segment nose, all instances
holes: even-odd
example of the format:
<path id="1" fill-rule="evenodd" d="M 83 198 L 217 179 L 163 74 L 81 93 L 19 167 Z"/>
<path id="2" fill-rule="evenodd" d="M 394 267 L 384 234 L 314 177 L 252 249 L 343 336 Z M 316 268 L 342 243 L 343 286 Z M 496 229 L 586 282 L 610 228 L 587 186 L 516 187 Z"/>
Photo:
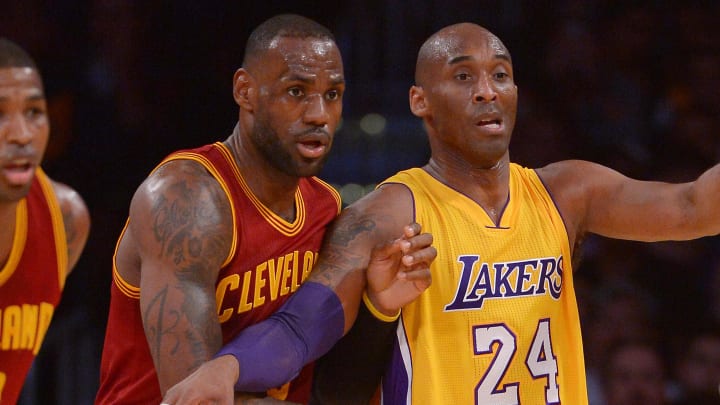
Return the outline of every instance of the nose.
<path id="1" fill-rule="evenodd" d="M 480 77 L 477 82 L 474 88 L 473 99 L 473 103 L 486 103 L 497 100 L 497 93 L 493 85 L 493 83 L 489 75 L 485 74 Z"/>
<path id="2" fill-rule="evenodd" d="M 329 119 L 329 114 L 326 102 L 323 96 L 319 94 L 309 96 L 306 100 L 306 106 L 304 114 L 304 121 L 309 124 L 320 126 L 323 126 L 327 124 Z"/>

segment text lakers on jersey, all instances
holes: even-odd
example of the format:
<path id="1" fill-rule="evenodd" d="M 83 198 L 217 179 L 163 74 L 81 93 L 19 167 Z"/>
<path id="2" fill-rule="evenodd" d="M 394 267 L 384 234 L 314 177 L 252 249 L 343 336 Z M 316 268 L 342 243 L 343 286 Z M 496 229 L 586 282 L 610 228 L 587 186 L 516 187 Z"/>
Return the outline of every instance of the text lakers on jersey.
<path id="1" fill-rule="evenodd" d="M 484 300 L 494 298 L 507 298 L 548 294 L 555 300 L 559 299 L 561 293 L 563 270 L 562 266 L 563 258 L 547 258 L 507 262 L 497 262 L 490 265 L 486 263 L 476 266 L 480 259 L 480 255 L 464 255 L 457 258 L 461 265 L 461 274 L 454 300 L 444 308 L 449 311 L 482 308 Z M 480 268 L 473 276 L 474 267 Z"/>

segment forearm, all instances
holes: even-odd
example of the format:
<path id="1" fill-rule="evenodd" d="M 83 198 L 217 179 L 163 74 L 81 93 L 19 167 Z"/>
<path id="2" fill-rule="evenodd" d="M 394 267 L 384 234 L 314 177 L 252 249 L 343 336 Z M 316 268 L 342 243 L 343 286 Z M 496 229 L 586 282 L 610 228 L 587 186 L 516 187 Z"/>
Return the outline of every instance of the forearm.
<path id="1" fill-rule="evenodd" d="M 711 168 L 701 175 L 693 184 L 693 188 L 691 201 L 697 208 L 697 226 L 701 228 L 706 235 L 716 235 L 720 233 L 720 211 L 717 206 L 720 201 L 720 164 Z"/>
<path id="2" fill-rule="evenodd" d="M 189 375 L 192 371 L 211 358 L 222 345 L 222 335 L 214 304 L 214 298 L 189 287 L 155 289 L 148 285 L 142 290 L 141 301 L 141 308 L 143 315 L 143 324 L 146 336 L 153 358 L 161 390 L 163 392 Z M 193 302 L 192 306 L 182 304 L 186 302 Z"/>
<path id="3" fill-rule="evenodd" d="M 230 355 L 235 357 L 239 365 L 239 377 L 235 387 L 236 391 L 251 392 L 262 392 L 270 388 L 279 386 L 293 379 L 304 365 L 316 359 L 328 351 L 343 335 L 345 321 L 342 305 L 335 292 L 320 283 L 306 282 L 283 306 L 280 310 L 264 321 L 247 328 L 218 352 L 217 356 Z"/>
<path id="4" fill-rule="evenodd" d="M 336 404 L 368 404 L 378 387 L 391 356 L 393 342 L 397 327 L 397 317 L 379 319 L 370 312 L 365 301 L 360 307 L 357 318 L 353 327 L 328 353 L 315 362 L 311 405 Z"/>

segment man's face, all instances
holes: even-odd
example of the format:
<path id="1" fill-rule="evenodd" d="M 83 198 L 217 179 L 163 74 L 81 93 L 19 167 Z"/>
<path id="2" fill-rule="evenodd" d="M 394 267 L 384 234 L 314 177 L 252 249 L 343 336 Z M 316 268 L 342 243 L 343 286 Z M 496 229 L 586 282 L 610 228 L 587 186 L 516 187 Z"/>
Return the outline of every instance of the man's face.
<path id="1" fill-rule="evenodd" d="M 510 55 L 500 40 L 491 34 L 474 27 L 463 27 L 441 39 L 442 43 L 436 55 L 428 64 L 421 84 L 427 107 L 426 122 L 439 140 L 455 152 L 463 155 L 467 160 L 480 167 L 492 167 L 507 151 L 514 126 L 517 108 L 517 87 L 514 82 Z"/>
<path id="2" fill-rule="evenodd" d="M 250 138 L 255 146 L 269 163 L 285 174 L 301 177 L 317 175 L 327 158 L 342 112 L 342 98 L 344 87 L 343 65 L 339 51 L 333 42 L 325 39 L 280 37 L 275 39 L 263 59 L 262 70 L 254 69 L 251 73 L 257 82 L 257 105 L 255 109 L 255 125 Z"/>
<path id="3" fill-rule="evenodd" d="M 40 164 L 48 141 L 49 131 L 46 102 L 40 77 L 35 69 L 23 67 L 13 67 L 9 68 L 0 68 L 0 203 L 17 201 L 25 197 L 29 190 L 36 169 Z"/>

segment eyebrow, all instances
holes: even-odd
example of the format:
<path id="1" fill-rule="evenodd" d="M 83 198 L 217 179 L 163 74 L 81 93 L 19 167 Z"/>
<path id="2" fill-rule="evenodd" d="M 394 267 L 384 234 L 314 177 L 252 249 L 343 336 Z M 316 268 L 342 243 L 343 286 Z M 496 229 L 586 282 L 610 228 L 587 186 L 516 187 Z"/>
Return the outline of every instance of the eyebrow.
<path id="1" fill-rule="evenodd" d="M 293 74 L 286 77 L 283 81 L 293 82 L 298 81 L 307 84 L 311 84 L 315 82 L 315 79 L 311 78 L 311 76 L 299 74 Z M 345 84 L 345 80 L 343 75 L 332 75 L 330 80 L 333 85 Z"/>
<path id="2" fill-rule="evenodd" d="M 45 96 L 43 94 L 39 93 L 37 94 L 33 94 L 27 97 L 25 100 L 26 101 L 32 102 L 45 100 Z M 10 99 L 10 97 L 6 96 L 0 96 L 0 102 L 4 102 Z"/>
<path id="3" fill-rule="evenodd" d="M 474 57 L 469 55 L 460 55 L 462 56 L 457 56 L 450 59 L 448 63 L 450 65 L 451 65 L 474 59 Z M 504 60 L 508 62 L 511 62 L 510 58 L 508 55 L 500 53 L 496 53 L 498 54 L 495 54 L 495 58 Z"/>

